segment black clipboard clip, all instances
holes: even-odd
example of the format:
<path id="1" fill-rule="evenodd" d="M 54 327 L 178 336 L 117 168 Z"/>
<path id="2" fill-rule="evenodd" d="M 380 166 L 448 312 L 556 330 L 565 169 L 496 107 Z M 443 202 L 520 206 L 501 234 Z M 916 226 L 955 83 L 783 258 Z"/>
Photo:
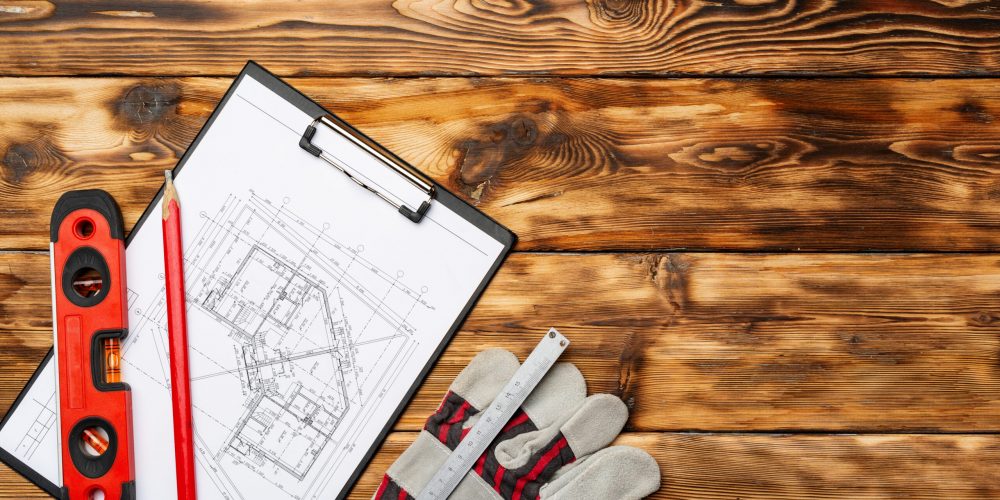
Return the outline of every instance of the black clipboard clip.
<path id="1" fill-rule="evenodd" d="M 422 220 L 435 196 L 435 186 L 418 171 L 335 116 L 327 114 L 316 118 L 306 129 L 299 141 L 299 146 L 311 154 L 322 159 L 342 172 L 357 184 L 378 196 L 393 206 L 403 215 L 413 222 L 418 223 Z M 324 125 L 353 143 L 390 168 L 394 170 L 411 184 L 427 194 L 427 200 L 423 201 L 418 208 L 414 209 L 406 206 L 401 199 L 399 202 L 362 181 L 348 170 L 340 161 L 311 142 L 320 124 Z"/>

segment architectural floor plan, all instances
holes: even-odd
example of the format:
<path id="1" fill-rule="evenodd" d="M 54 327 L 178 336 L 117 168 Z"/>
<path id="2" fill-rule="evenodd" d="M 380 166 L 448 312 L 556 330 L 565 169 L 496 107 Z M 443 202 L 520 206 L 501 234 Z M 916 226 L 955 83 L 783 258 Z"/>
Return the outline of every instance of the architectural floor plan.
<path id="1" fill-rule="evenodd" d="M 321 484 L 324 475 L 312 473 L 337 464 L 352 436 L 366 421 L 366 410 L 388 385 L 397 382 L 398 370 L 415 349 L 414 328 L 407 320 L 415 309 L 430 311 L 435 307 L 424 298 L 428 288 L 408 285 L 404 269 L 383 270 L 365 259 L 363 246 L 338 241 L 329 226 L 314 227 L 296 215 L 288 199 L 276 203 L 248 191 L 243 198 L 230 194 L 215 213 L 200 213 L 200 227 L 185 253 L 190 324 L 204 326 L 191 330 L 191 336 L 212 335 L 212 342 L 191 340 L 194 391 L 227 394 L 229 398 L 199 399 L 195 410 L 200 458 L 212 471 L 213 484 L 228 497 L 243 498 L 234 475 L 252 473 L 276 487 L 289 498 L 305 498 Z M 163 298 L 161 294 L 148 300 L 133 300 L 133 335 L 124 345 L 123 362 L 166 389 L 169 372 Z M 157 353 L 155 362 L 132 363 L 131 350 Z"/>

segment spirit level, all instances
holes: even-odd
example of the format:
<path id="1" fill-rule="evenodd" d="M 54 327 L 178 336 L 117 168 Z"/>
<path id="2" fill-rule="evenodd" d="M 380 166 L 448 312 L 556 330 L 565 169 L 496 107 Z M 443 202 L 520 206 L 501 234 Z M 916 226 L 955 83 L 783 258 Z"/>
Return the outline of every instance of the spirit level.
<path id="1" fill-rule="evenodd" d="M 50 226 L 50 251 L 52 278 L 54 340 L 59 397 L 61 493 L 62 500 L 88 500 L 99 498 L 110 500 L 135 500 L 131 415 L 131 392 L 120 376 L 120 344 L 127 334 L 127 296 L 123 221 L 117 205 L 108 193 L 100 190 L 66 192 L 54 206 Z"/>

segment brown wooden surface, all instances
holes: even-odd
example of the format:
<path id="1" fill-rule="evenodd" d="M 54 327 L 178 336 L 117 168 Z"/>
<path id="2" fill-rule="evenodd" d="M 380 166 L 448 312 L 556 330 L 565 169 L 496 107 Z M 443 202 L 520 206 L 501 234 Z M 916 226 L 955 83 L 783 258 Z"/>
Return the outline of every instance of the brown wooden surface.
<path id="1" fill-rule="evenodd" d="M 272 1 L 245 3 L 178 1 L 132 2 L 121 0 L 47 2 L 4 0 L 0 4 L 0 74 L 31 75 L 105 74 L 180 75 L 232 75 L 250 58 L 283 75 L 340 75 L 653 74 L 884 74 L 995 75 L 1000 71 L 1000 11 L 991 0 L 921 0 L 842 2 L 823 0 L 743 0 L 719 2 L 697 0 L 461 1 L 420 0 Z"/>
<path id="2" fill-rule="evenodd" d="M 616 444 L 639 446 L 649 451 L 662 467 L 661 489 L 652 499 L 762 500 L 833 499 L 979 499 L 1000 497 L 1000 476 L 996 472 L 996 464 L 1000 457 L 1000 439 L 996 436 L 961 435 L 939 436 L 913 435 L 873 436 L 869 435 L 837 436 L 717 434 L 667 434 L 636 433 L 621 437 Z M 398 433 L 391 436 L 363 478 L 353 499 L 360 500 L 370 498 L 365 492 L 376 489 L 382 472 L 413 438 L 411 433 Z"/>
<path id="3" fill-rule="evenodd" d="M 996 474 L 996 463 L 1000 462 L 1000 438 L 994 435 L 842 435 L 830 436 L 762 434 L 630 433 L 619 438 L 616 444 L 639 446 L 649 451 L 662 466 L 661 489 L 652 499 L 751 500 L 845 499 L 865 500 L 906 498 L 915 500 L 962 499 L 987 499 L 1000 497 L 1000 475 Z M 350 498 L 354 500 L 367 500 L 377 487 L 383 472 L 413 439 L 414 433 L 392 433 L 364 474 Z M 7 468 L 0 468 L 0 500 L 40 500 L 50 498 Z"/>
<path id="4" fill-rule="evenodd" d="M 515 231 L 520 237 L 519 249 L 647 250 L 680 248 L 760 250 L 897 250 L 994 251 L 1000 247 L 1000 87 L 987 80 L 839 80 L 401 79 L 295 79 L 291 82 Z M 173 165 L 205 121 L 231 79 L 70 79 L 0 78 L 0 160 L 0 248 L 45 249 L 49 210 L 62 191 L 76 187 L 106 187 L 118 198 L 129 224 L 136 220 L 161 182 L 162 170 Z"/>
<path id="5" fill-rule="evenodd" d="M 657 458 L 664 476 L 658 499 L 1000 498 L 1000 113 L 1000 2 L 989 0 L 880 1 L 702 0 L 396 0 L 239 2 L 0 0 L 0 413 L 4 413 L 52 343 L 46 227 L 53 201 L 66 189 L 101 186 L 116 195 L 131 226 L 247 58 L 253 58 L 292 83 L 518 233 L 521 241 L 370 466 L 351 498 L 369 498 L 384 469 L 403 450 L 458 370 L 480 349 L 503 346 L 525 356 L 538 332 L 554 324 L 575 340 L 566 358 L 580 365 L 592 390 L 618 394 L 632 408 L 621 442 L 643 447 Z M 0 500 L 47 498 L 36 487 L 0 464 Z"/>
<path id="6" fill-rule="evenodd" d="M 584 255 L 520 253 L 506 263 L 397 426 L 401 430 L 418 430 L 436 407 L 454 376 L 481 349 L 504 346 L 524 358 L 537 340 L 533 334 L 553 325 L 571 334 L 574 343 L 565 358 L 581 367 L 591 391 L 619 394 L 631 407 L 630 429 L 644 431 L 710 430 L 715 431 L 807 430 L 812 431 L 896 431 L 979 432 L 996 430 L 1000 411 L 1000 255 L 888 255 L 594 254 Z M 10 253 L 0 256 L 0 283 L 14 292 L 3 300 L 6 321 L 0 325 L 0 338 L 17 338 L 17 356 L 7 363 L 11 390 L 21 386 L 51 344 L 47 255 Z M 6 407 L 16 391 L 0 392 L 0 409 Z"/>

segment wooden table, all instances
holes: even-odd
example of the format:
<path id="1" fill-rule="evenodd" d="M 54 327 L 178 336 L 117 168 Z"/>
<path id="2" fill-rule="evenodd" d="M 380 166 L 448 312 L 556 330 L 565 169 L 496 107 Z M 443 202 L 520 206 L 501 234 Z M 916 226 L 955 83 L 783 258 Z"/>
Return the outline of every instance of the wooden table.
<path id="1" fill-rule="evenodd" d="M 368 498 L 387 465 L 406 447 L 457 371 L 480 349 L 499 345 L 525 355 L 540 332 L 554 324 L 574 339 L 567 358 L 581 366 L 593 392 L 612 392 L 627 401 L 632 415 L 620 442 L 645 447 L 661 464 L 664 486 L 655 498 L 999 498 L 1000 484 L 1000 84 L 1000 2 L 985 0 L 858 2 L 764 0 L 647 2 L 624 0 L 274 0 L 244 4 L 126 0 L 56 2 L 0 0 L 0 367 L 0 411 L 5 411 L 51 345 L 47 236 L 49 209 L 65 189 L 102 187 L 117 197 L 131 226 L 247 59 L 256 59 L 519 234 L 519 244 L 358 485 L 353 498 Z M 0 499 L 46 498 L 40 491 L 5 467 L 0 467 Z"/>

